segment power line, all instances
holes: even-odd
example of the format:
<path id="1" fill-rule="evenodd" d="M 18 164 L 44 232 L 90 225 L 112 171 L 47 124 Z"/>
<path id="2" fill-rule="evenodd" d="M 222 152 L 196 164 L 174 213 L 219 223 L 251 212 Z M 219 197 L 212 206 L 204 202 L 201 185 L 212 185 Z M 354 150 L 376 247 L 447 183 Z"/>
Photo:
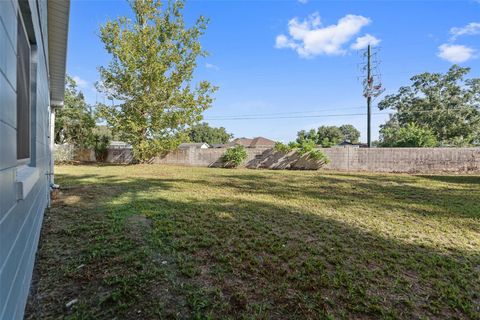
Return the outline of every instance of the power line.
<path id="1" fill-rule="evenodd" d="M 363 116 L 367 114 L 365 113 L 351 113 L 349 114 L 334 114 L 318 115 L 296 116 L 282 116 L 260 117 L 251 117 L 219 118 L 206 118 L 205 120 L 209 121 L 216 120 L 260 120 L 265 119 L 263 120 L 280 119 L 291 119 L 312 118 L 334 117 L 351 116 Z M 376 113 L 373 114 L 390 114 L 388 113 L 383 113 L 380 112 Z"/>
<path id="2" fill-rule="evenodd" d="M 227 120 L 263 120 L 286 119 L 297 119 L 312 118 L 333 117 L 356 116 L 364 116 L 369 113 L 344 113 L 342 114 L 332 114 L 316 115 L 294 116 L 274 116 L 274 114 L 271 116 L 261 116 L 257 115 L 247 116 L 223 117 L 213 118 L 205 118 L 204 120 L 208 121 Z M 458 108 L 454 108 L 450 109 L 443 109 L 421 110 L 413 110 L 401 111 L 415 114 L 416 113 L 427 113 L 459 111 L 466 111 L 466 109 Z M 387 112 L 371 112 L 371 115 L 391 115 L 395 113 L 392 109 Z M 480 111 L 480 108 L 474 107 L 474 109 Z"/>
<path id="3" fill-rule="evenodd" d="M 363 106 L 359 106 L 357 107 L 348 107 L 336 108 L 317 110 L 319 109 L 313 110 L 309 110 L 290 112 L 269 113 L 265 113 L 245 114 L 229 115 L 225 115 L 221 116 L 222 118 L 231 117 L 239 117 L 260 116 L 265 116 L 282 115 L 297 114 L 312 113 L 316 113 L 328 111 L 346 110 L 357 109 L 362 109 L 365 107 Z"/>

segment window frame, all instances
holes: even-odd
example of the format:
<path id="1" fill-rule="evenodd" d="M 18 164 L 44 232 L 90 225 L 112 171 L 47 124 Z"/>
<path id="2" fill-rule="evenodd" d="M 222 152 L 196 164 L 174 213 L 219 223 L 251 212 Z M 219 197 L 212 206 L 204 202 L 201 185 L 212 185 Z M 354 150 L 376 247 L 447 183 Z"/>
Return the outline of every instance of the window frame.
<path id="1" fill-rule="evenodd" d="M 17 20 L 18 18 L 17 26 L 17 59 L 16 61 L 18 69 L 19 52 L 19 48 L 20 30 L 23 32 L 22 38 L 23 36 L 26 40 L 26 43 L 28 47 L 28 62 L 26 68 L 28 68 L 28 74 L 27 85 L 25 89 L 29 98 L 27 103 L 28 107 L 28 118 L 24 124 L 28 129 L 28 137 L 24 140 L 28 145 L 28 157 L 23 158 L 19 158 L 18 151 L 19 142 L 18 139 L 19 134 L 18 117 L 18 103 L 19 85 L 18 70 L 17 73 L 16 89 L 17 99 L 16 111 L 17 115 L 17 140 L 16 144 L 17 148 L 17 165 L 21 166 L 21 165 L 25 166 L 31 164 L 32 154 L 32 91 L 32 45 L 22 12 L 22 9 L 20 8 L 17 14 Z M 20 25 L 21 29 L 18 28 Z"/>

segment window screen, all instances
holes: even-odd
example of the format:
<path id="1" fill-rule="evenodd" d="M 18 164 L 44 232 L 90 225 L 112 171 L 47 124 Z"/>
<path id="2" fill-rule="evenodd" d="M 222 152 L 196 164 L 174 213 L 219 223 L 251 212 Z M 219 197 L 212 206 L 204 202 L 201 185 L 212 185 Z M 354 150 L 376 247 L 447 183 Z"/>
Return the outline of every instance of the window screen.
<path id="1" fill-rule="evenodd" d="M 30 157 L 30 44 L 20 16 L 18 17 L 17 36 L 17 159 L 25 159 Z"/>

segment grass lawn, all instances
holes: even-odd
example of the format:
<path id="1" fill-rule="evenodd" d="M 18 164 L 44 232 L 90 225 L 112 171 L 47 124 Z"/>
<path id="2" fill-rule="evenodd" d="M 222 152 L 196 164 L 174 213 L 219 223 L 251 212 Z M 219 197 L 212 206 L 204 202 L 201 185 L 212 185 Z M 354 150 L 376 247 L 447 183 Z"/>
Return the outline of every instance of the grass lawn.
<path id="1" fill-rule="evenodd" d="M 27 318 L 115 319 L 189 318 L 286 319 L 399 318 L 408 319 L 443 318 L 480 319 L 480 176 L 424 176 L 327 172 L 273 171 L 238 169 L 234 170 L 147 165 L 130 166 L 58 166 L 56 180 L 63 188 L 45 217 L 36 268 L 36 278 L 27 309 Z M 74 299 L 79 300 L 67 310 L 65 304 Z"/>

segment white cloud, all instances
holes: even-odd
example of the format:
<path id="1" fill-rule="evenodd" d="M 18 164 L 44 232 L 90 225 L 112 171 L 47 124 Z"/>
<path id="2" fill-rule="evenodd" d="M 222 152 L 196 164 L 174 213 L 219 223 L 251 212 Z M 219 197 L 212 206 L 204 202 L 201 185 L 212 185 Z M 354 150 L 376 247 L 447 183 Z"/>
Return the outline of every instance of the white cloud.
<path id="1" fill-rule="evenodd" d="M 275 48 L 289 48 L 294 50 L 302 57 L 310 57 L 318 55 L 344 55 L 347 51 L 343 46 L 351 40 L 354 36 L 360 32 L 363 27 L 371 23 L 371 19 L 357 15 L 347 15 L 338 20 L 337 24 L 326 26 L 323 27 L 318 12 L 315 12 L 302 21 L 300 21 L 296 18 L 291 19 L 288 24 L 288 29 L 289 37 L 283 34 L 276 37 Z"/>
<path id="2" fill-rule="evenodd" d="M 308 0 L 299 0 L 297 1 L 303 4 L 309 3 L 308 2 Z"/>
<path id="3" fill-rule="evenodd" d="M 288 48 L 295 49 L 299 46 L 297 44 L 286 36 L 282 34 L 276 37 L 276 42 L 275 47 L 280 49 L 283 48 Z"/>
<path id="4" fill-rule="evenodd" d="M 210 63 L 206 63 L 205 66 L 208 69 L 212 69 L 217 71 L 221 69 L 219 67 L 215 65 Z"/>
<path id="5" fill-rule="evenodd" d="M 480 34 L 480 23 L 478 22 L 472 22 L 463 27 L 455 27 L 450 29 L 450 34 L 452 35 L 451 40 L 456 40 L 459 36 L 468 35 L 475 35 Z"/>
<path id="6" fill-rule="evenodd" d="M 72 78 L 75 82 L 78 87 L 84 89 L 89 87 L 89 82 L 83 79 L 78 76 L 73 76 Z"/>
<path id="7" fill-rule="evenodd" d="M 356 40 L 351 46 L 352 49 L 358 50 L 365 49 L 369 44 L 373 46 L 375 46 L 379 44 L 381 40 L 369 34 L 366 34 L 366 35 L 359 37 Z"/>
<path id="8" fill-rule="evenodd" d="M 439 46 L 438 56 L 439 57 L 452 63 L 460 63 L 465 62 L 475 57 L 475 49 L 462 45 L 443 44 Z"/>

